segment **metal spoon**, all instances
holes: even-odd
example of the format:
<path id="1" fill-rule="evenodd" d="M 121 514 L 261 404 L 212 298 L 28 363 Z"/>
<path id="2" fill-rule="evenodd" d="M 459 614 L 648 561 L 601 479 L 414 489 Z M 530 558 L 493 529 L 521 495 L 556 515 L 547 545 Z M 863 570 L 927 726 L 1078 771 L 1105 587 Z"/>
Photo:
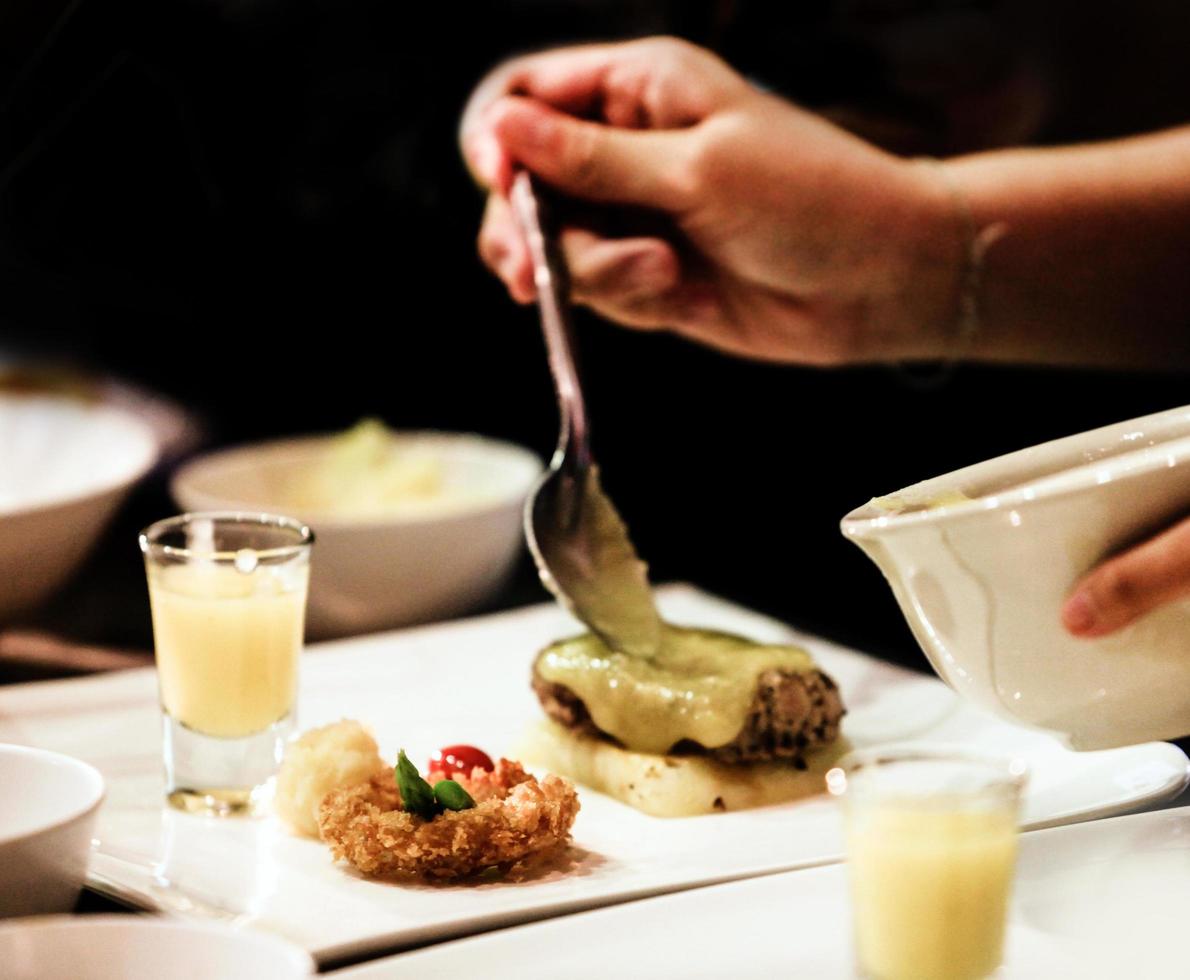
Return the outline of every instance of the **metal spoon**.
<path id="1" fill-rule="evenodd" d="M 542 328 L 560 410 L 560 437 L 549 468 L 526 503 L 523 528 L 544 586 L 611 649 L 636 656 L 649 656 L 655 652 L 661 639 L 661 623 L 647 578 L 647 568 L 635 552 L 622 519 L 602 489 L 590 449 L 587 415 L 574 355 L 573 331 L 568 312 L 568 277 L 564 258 L 551 231 L 541 196 L 528 172 L 518 173 L 509 196 L 531 253 Z"/>

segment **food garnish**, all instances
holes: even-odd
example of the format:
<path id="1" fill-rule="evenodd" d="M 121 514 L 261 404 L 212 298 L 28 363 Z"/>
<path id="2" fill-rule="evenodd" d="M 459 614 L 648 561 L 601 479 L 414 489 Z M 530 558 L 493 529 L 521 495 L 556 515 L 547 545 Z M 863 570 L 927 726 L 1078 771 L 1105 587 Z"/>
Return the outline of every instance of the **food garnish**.
<path id="1" fill-rule="evenodd" d="M 395 776 L 403 807 L 406 811 L 417 815 L 427 820 L 431 819 L 441 811 L 435 799 L 433 789 L 420 775 L 402 748 L 399 753 Z"/>
<path id="2" fill-rule="evenodd" d="M 489 772 L 494 769 L 494 763 L 485 752 L 471 745 L 462 744 L 449 746 L 440 749 L 430 758 L 427 772 L 441 772 L 449 776 L 457 772 L 467 775 L 477 767 Z"/>
<path id="3" fill-rule="evenodd" d="M 402 749 L 399 753 L 395 776 L 403 809 L 426 820 L 432 820 L 446 809 L 458 811 L 474 807 L 475 803 L 463 787 L 448 778 L 443 779 L 433 786 L 420 776 L 416 768 Z"/>
<path id="4" fill-rule="evenodd" d="M 460 784 L 452 779 L 448 778 L 435 783 L 434 790 L 435 799 L 442 807 L 457 812 L 475 807 L 475 801 Z"/>

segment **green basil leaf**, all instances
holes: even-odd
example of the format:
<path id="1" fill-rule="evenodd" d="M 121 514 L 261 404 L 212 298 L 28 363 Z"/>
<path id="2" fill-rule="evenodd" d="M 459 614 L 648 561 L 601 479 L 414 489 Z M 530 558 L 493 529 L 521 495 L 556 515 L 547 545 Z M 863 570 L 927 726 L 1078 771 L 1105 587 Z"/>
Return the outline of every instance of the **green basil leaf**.
<path id="1" fill-rule="evenodd" d="M 475 801 L 465 789 L 458 783 L 451 779 L 444 779 L 435 784 L 433 790 L 435 798 L 440 805 L 453 811 L 460 811 L 475 807 Z"/>
<path id="2" fill-rule="evenodd" d="M 406 811 L 428 820 L 432 819 L 441 811 L 441 807 L 435 797 L 433 789 L 420 775 L 416 767 L 407 757 L 403 748 L 399 753 L 395 776 L 403 807 Z"/>

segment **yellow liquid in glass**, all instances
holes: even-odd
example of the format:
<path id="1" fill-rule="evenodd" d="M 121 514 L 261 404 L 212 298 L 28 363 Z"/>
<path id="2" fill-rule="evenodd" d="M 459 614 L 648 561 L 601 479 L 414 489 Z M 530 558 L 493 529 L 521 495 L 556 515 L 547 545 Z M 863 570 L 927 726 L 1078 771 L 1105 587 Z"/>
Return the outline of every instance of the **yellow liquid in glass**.
<path id="1" fill-rule="evenodd" d="M 862 975 L 883 980 L 976 980 L 992 973 L 1001 962 L 1006 918 L 1017 847 L 1016 814 L 1009 809 L 965 810 L 882 804 L 849 819 L 849 863 L 858 957 Z"/>
<path id="2" fill-rule="evenodd" d="M 259 567 L 247 575 L 232 567 L 211 565 L 149 568 L 149 587 L 162 706 L 170 716 L 191 730 L 217 737 L 243 737 L 263 730 L 287 715 L 293 707 L 297 686 L 297 662 L 302 643 L 308 569 Z"/>

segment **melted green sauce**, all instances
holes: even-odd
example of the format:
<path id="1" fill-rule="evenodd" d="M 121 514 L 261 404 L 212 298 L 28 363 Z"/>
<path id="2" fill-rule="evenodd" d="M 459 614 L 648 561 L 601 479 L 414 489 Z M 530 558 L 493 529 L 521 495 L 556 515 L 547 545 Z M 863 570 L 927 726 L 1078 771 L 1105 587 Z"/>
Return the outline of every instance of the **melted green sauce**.
<path id="1" fill-rule="evenodd" d="M 649 584 L 646 566 L 637 556 L 624 522 L 601 487 L 598 466 L 592 465 L 586 472 L 586 482 L 578 498 L 581 504 L 573 527 L 544 526 L 536 531 L 536 544 L 544 560 L 543 579 L 551 589 L 585 626 L 601 637 L 610 647 L 632 656 L 645 657 L 654 656 L 661 641 L 662 625 Z M 560 483 L 556 491 L 559 503 L 566 499 L 566 484 Z M 540 518 L 534 510 L 535 528 Z"/>
<path id="2" fill-rule="evenodd" d="M 756 692 L 758 675 L 771 668 L 804 672 L 816 666 L 807 652 L 795 646 L 759 644 L 733 634 L 665 625 L 657 652 L 648 657 L 634 657 L 611 650 L 591 633 L 553 643 L 539 654 L 534 669 L 547 681 L 563 684 L 583 700 L 596 725 L 630 749 L 663 754 L 685 738 L 712 749 L 726 744 L 739 735 Z"/>

